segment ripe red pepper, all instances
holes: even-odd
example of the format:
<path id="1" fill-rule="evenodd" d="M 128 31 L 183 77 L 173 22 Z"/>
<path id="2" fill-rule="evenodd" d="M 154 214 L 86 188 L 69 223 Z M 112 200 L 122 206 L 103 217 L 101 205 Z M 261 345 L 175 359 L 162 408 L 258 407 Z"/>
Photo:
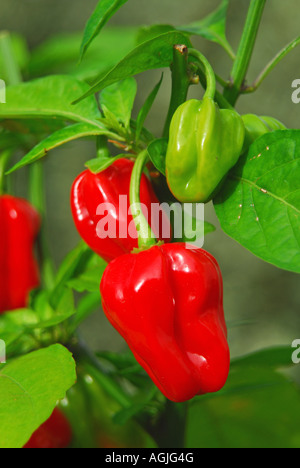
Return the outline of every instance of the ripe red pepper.
<path id="1" fill-rule="evenodd" d="M 56 407 L 50 418 L 43 424 L 37 429 L 31 437 L 29 441 L 23 448 L 31 448 L 29 449 L 38 448 L 46 449 L 53 448 L 66 448 L 70 445 L 72 438 L 72 430 L 70 425 L 67 419 L 61 411 Z"/>
<path id="2" fill-rule="evenodd" d="M 133 249 L 138 247 L 138 240 L 128 235 L 128 224 L 134 226 L 132 216 L 127 214 L 130 206 L 129 195 L 130 180 L 134 163 L 126 159 L 120 159 L 104 171 L 98 174 L 94 174 L 88 170 L 78 176 L 73 185 L 71 192 L 71 205 L 74 221 L 78 231 L 83 240 L 88 244 L 91 249 L 108 262 L 125 253 L 130 253 Z M 97 211 L 98 206 L 104 203 L 109 204 L 107 208 L 110 219 L 116 221 L 116 234 L 118 234 L 121 225 L 125 227 L 124 238 L 110 236 L 103 239 L 98 236 L 97 231 L 97 226 L 101 218 Z M 149 215 L 151 212 L 151 204 L 159 202 L 153 190 L 150 182 L 144 174 L 141 180 L 140 196 L 141 202 L 147 207 Z M 126 196 L 127 200 L 119 212 L 120 205 L 119 200 L 120 195 Z M 156 226 L 152 226 L 154 232 L 159 237 L 159 231 Z M 164 222 L 166 226 L 170 226 L 169 222 L 165 216 Z M 160 240 L 170 241 L 170 235 L 169 235 Z M 134 232 L 136 233 L 135 227 L 133 227 Z"/>
<path id="3" fill-rule="evenodd" d="M 34 256 L 33 249 L 34 243 L 40 228 L 40 216 L 32 206 L 25 200 L 7 195 L 0 196 L 0 302 L 0 313 L 11 310 L 26 307 L 28 298 L 29 292 L 39 285 L 39 277 L 38 266 Z"/>
<path id="4" fill-rule="evenodd" d="M 109 264 L 104 273 L 100 287 L 103 306 L 107 318 L 127 342 L 137 360 L 147 372 L 153 381 L 166 397 L 176 402 L 186 401 L 198 394 L 204 394 L 219 391 L 224 385 L 228 376 L 230 359 L 223 308 L 223 286 L 221 273 L 218 265 L 213 256 L 201 249 L 187 249 L 185 244 L 175 243 L 156 246 L 136 254 L 123 255 Z"/>

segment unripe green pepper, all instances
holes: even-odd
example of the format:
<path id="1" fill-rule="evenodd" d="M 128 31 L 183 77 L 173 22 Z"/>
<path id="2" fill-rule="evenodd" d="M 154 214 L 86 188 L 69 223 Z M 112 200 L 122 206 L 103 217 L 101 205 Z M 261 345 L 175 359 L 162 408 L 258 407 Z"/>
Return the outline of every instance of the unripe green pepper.
<path id="1" fill-rule="evenodd" d="M 263 116 L 259 116 L 252 114 L 247 114 L 242 116 L 246 130 L 243 151 L 243 153 L 248 150 L 248 149 L 255 140 L 261 136 L 267 133 L 278 130 L 284 130 L 287 128 L 281 122 L 276 119 L 272 117 Z"/>
<path id="2" fill-rule="evenodd" d="M 166 159 L 166 172 L 168 185 L 174 196 L 182 202 L 209 202 L 214 195 L 230 169 L 236 164 L 242 152 L 245 130 L 242 118 L 233 110 L 221 110 L 211 97 L 204 97 L 203 101 L 193 100 L 188 101 L 179 107 L 173 117 L 170 128 L 170 136 Z"/>
<path id="3" fill-rule="evenodd" d="M 178 108 L 173 117 L 170 127 L 170 135 L 166 158 L 166 176 L 169 187 L 174 196 L 181 202 L 201 202 L 205 203 L 211 200 L 218 191 L 228 172 L 237 162 L 242 152 L 245 134 L 245 128 L 241 116 L 233 109 L 220 109 L 214 100 L 216 89 L 215 75 L 209 63 L 204 56 L 197 51 L 190 51 L 204 66 L 206 71 L 207 85 L 206 92 L 202 101 L 194 100 L 187 101 Z"/>

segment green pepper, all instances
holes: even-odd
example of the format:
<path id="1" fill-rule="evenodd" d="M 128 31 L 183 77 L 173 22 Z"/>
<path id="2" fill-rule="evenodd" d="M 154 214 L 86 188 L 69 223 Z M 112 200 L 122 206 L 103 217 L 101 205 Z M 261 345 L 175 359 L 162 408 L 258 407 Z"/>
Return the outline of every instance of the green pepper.
<path id="1" fill-rule="evenodd" d="M 166 158 L 166 176 L 169 187 L 174 196 L 181 202 L 207 202 L 211 200 L 219 189 L 228 172 L 237 162 L 242 152 L 245 134 L 245 128 L 241 116 L 233 109 L 220 109 L 214 100 L 216 85 L 214 73 L 206 59 L 200 53 L 200 58 L 206 69 L 207 79 L 207 88 L 203 101 L 193 100 L 187 101 L 178 108 L 173 117 L 170 127 L 170 135 Z"/>
<path id="2" fill-rule="evenodd" d="M 261 117 L 253 114 L 248 114 L 242 116 L 246 130 L 244 146 L 243 149 L 243 153 L 248 150 L 248 149 L 255 140 L 261 136 L 267 133 L 278 130 L 284 130 L 287 128 L 281 122 L 272 117 L 262 116 Z"/>

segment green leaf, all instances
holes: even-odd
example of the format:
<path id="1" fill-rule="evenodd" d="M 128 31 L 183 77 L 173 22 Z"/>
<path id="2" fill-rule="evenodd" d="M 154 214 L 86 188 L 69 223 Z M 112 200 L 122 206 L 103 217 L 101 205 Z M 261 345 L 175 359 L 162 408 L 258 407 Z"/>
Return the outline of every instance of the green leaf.
<path id="1" fill-rule="evenodd" d="M 105 135 L 110 138 L 119 139 L 118 135 L 111 132 L 105 127 L 101 129 L 92 125 L 83 123 L 79 123 L 64 128 L 57 131 L 38 144 L 7 172 L 9 174 L 20 168 L 33 163 L 47 156 L 48 152 L 54 149 L 77 139 L 101 135 Z"/>
<path id="2" fill-rule="evenodd" d="M 300 446 L 300 431 L 298 422 L 300 415 L 300 396 L 299 389 L 288 379 L 273 369 L 283 365 L 284 361 L 288 364 L 287 351 L 283 348 L 281 358 L 279 348 L 272 350 L 265 350 L 237 360 L 232 365 L 228 381 L 224 389 L 219 393 L 197 398 L 190 403 L 187 420 L 186 441 L 186 447 L 192 448 L 295 448 Z M 291 361 L 291 349 L 289 358 Z"/>
<path id="3" fill-rule="evenodd" d="M 131 114 L 133 106 L 137 91 L 137 85 L 136 81 L 132 76 L 124 80 L 113 84 L 105 88 L 100 95 L 100 105 L 104 107 L 105 110 L 109 110 L 117 119 L 120 122 L 124 125 L 125 129 L 129 130 L 130 124 Z"/>
<path id="4" fill-rule="evenodd" d="M 74 121 L 92 125 L 103 131 L 103 125 L 97 121 L 101 116 L 95 99 L 91 97 L 85 101 L 76 105 L 71 105 L 71 103 L 79 93 L 81 93 L 88 89 L 88 85 L 75 79 L 67 76 L 51 76 L 7 88 L 7 103 L 0 107 L 0 119 L 30 119 L 34 118 L 61 119 L 67 121 Z"/>
<path id="5" fill-rule="evenodd" d="M 80 80 L 91 83 L 101 74 L 105 74 L 120 60 L 135 47 L 136 41 L 136 28 L 119 26 L 117 27 L 106 27 L 96 39 L 88 50 L 82 62 L 78 65 L 78 53 L 82 39 L 82 33 L 60 34 L 50 38 L 33 50 L 30 58 L 29 67 L 29 77 L 36 77 L 45 76 L 51 74 L 69 74 Z"/>
<path id="6" fill-rule="evenodd" d="M 97 309 L 100 309 L 101 305 L 101 300 L 100 295 L 99 284 L 97 292 L 86 294 L 83 297 L 79 302 L 77 308 L 76 314 L 73 321 L 71 330 L 75 331 L 82 322 L 92 313 Z"/>
<path id="7" fill-rule="evenodd" d="M 150 143 L 150 144 L 147 149 L 151 161 L 158 171 L 164 175 L 165 177 L 166 173 L 166 155 L 168 144 L 168 139 L 164 138 L 160 138 L 162 139 L 157 139 Z"/>
<path id="8" fill-rule="evenodd" d="M 100 158 L 96 158 L 89 161 L 84 165 L 92 172 L 92 173 L 97 174 L 105 170 L 109 167 L 116 161 L 124 157 L 128 157 L 128 155 L 118 155 L 120 156 L 112 157 L 108 157 L 104 156 Z"/>
<path id="9" fill-rule="evenodd" d="M 103 27 L 107 22 L 116 12 L 121 6 L 125 4 L 128 0 L 100 0 L 95 10 L 89 20 L 87 24 L 84 32 L 84 36 L 82 41 L 80 53 L 80 59 L 82 59 L 84 54 L 89 46 L 93 40 L 100 32 Z"/>
<path id="10" fill-rule="evenodd" d="M 144 26 L 139 29 L 137 34 L 137 38 L 136 41 L 138 45 L 153 39 L 161 35 L 171 31 L 175 31 L 176 30 L 173 26 L 165 24 L 158 24 L 156 25 Z"/>
<path id="11" fill-rule="evenodd" d="M 50 302 L 53 307 L 57 306 L 64 292 L 65 287 L 69 281 L 73 278 L 77 271 L 82 271 L 91 258 L 94 254 L 88 247 L 84 242 L 80 242 L 80 244 L 68 254 L 60 266 L 59 270 L 55 279 L 55 284 L 51 293 Z"/>
<path id="12" fill-rule="evenodd" d="M 190 46 L 190 42 L 186 35 L 179 32 L 169 32 L 156 38 L 141 44 L 133 50 L 122 60 L 105 76 L 100 78 L 100 79 L 89 91 L 85 93 L 74 102 L 76 103 L 98 92 L 112 84 L 148 70 L 165 67 L 169 67 L 173 59 L 173 44 L 184 44 Z"/>
<path id="13" fill-rule="evenodd" d="M 99 292 L 99 288 L 102 276 L 107 266 L 107 262 L 105 262 L 102 258 L 95 254 L 93 254 L 90 259 L 78 273 L 74 273 L 73 278 L 68 281 L 68 286 L 75 290 L 79 292 Z"/>
<path id="14" fill-rule="evenodd" d="M 198 35 L 206 39 L 217 43 L 224 48 L 231 58 L 236 57 L 227 39 L 226 34 L 226 20 L 227 12 L 229 4 L 229 0 L 223 0 L 217 10 L 212 13 L 204 19 L 184 26 L 177 27 L 178 30 L 185 32 L 192 35 Z"/>
<path id="15" fill-rule="evenodd" d="M 10 362 L 0 371 L 0 390 L 1 394 L 0 409 L 0 448 L 22 448 L 36 429 L 49 418 L 55 407 L 58 400 L 64 398 L 66 392 L 75 382 L 76 378 L 74 361 L 70 352 L 62 346 L 57 344 L 45 349 L 39 350 Z"/>
<path id="16" fill-rule="evenodd" d="M 258 139 L 250 148 L 248 154 L 242 156 L 239 162 L 230 173 L 223 188 L 214 201 L 215 209 L 223 230 L 227 234 L 264 261 L 286 270 L 300 273 L 300 190 L 299 186 L 300 174 L 300 130 L 284 130 L 270 133 Z"/>
<path id="17" fill-rule="evenodd" d="M 149 96 L 147 98 L 138 115 L 136 122 L 136 135 L 135 137 L 137 142 L 139 141 L 141 133 L 143 129 L 144 123 L 150 110 L 151 110 L 153 104 L 160 89 L 163 79 L 163 73 L 160 80 L 151 92 Z"/>

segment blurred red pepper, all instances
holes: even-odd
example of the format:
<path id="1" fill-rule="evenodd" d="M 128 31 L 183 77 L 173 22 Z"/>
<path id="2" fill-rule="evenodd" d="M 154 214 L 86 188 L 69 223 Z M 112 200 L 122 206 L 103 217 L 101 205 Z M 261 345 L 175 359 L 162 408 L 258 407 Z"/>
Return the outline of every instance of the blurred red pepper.
<path id="1" fill-rule="evenodd" d="M 29 292 L 39 285 L 39 277 L 38 266 L 34 256 L 33 247 L 40 228 L 40 217 L 34 208 L 25 200 L 7 195 L 0 196 L 0 302 L 0 313 L 11 310 L 26 307 L 28 298 Z"/>
<path id="2" fill-rule="evenodd" d="M 156 246 L 136 254 L 123 255 L 109 264 L 104 273 L 100 287 L 104 311 L 109 321 L 125 339 L 138 361 L 166 397 L 177 402 L 188 400 L 199 394 L 215 392 L 223 387 L 228 377 L 230 360 L 223 306 L 223 286 L 221 273 L 215 258 L 205 251 L 198 249 L 187 249 L 185 244 L 176 243 Z"/>
<path id="3" fill-rule="evenodd" d="M 72 438 L 72 432 L 71 427 L 68 421 L 62 412 L 56 407 L 50 418 L 36 430 L 24 448 L 31 448 L 29 449 L 38 448 L 46 449 L 53 448 L 66 448 L 70 445 Z"/>
<path id="4" fill-rule="evenodd" d="M 73 185 L 71 192 L 71 205 L 74 221 L 78 231 L 83 240 L 88 244 L 91 249 L 108 262 L 125 253 L 130 253 L 133 249 L 138 247 L 138 240 L 128 235 L 128 227 L 131 223 L 132 228 L 132 232 L 136 233 L 132 216 L 127 214 L 130 206 L 129 197 L 130 180 L 134 163 L 126 159 L 120 159 L 104 171 L 98 174 L 94 174 L 88 170 L 78 176 Z M 97 214 L 97 207 L 102 204 L 106 204 L 107 214 L 112 222 L 116 227 L 116 236 L 111 234 L 105 238 L 100 238 L 97 233 L 97 226 L 104 214 Z M 150 182 L 145 175 L 142 175 L 140 193 L 141 203 L 147 207 L 150 219 L 151 209 L 151 204 L 159 203 Z M 160 236 L 159 226 L 151 226 L 156 236 L 162 240 L 170 241 L 171 233 L 171 229 L 169 221 L 164 214 L 163 221 L 163 225 L 167 227 L 168 235 Z M 123 207 L 120 207 L 120 195 L 126 196 L 126 200 Z M 118 236 L 121 225 L 125 230 L 123 237 Z"/>

